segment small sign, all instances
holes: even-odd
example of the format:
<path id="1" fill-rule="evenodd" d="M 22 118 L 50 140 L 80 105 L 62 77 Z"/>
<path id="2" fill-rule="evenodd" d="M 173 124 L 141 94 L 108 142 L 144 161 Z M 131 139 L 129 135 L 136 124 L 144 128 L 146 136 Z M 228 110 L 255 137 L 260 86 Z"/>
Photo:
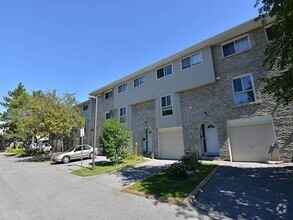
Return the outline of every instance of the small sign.
<path id="1" fill-rule="evenodd" d="M 80 137 L 84 137 L 84 128 L 83 128 L 81 129 L 80 130 Z"/>

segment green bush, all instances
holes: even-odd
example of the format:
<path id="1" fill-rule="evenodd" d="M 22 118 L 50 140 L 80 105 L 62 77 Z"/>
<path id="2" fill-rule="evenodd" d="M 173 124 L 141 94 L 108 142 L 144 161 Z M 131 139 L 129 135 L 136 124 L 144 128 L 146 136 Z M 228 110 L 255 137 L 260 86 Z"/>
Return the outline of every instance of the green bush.
<path id="1" fill-rule="evenodd" d="M 198 152 L 196 151 L 190 151 L 192 152 L 188 152 L 178 161 L 171 165 L 170 170 L 170 177 L 173 178 L 186 178 L 187 176 L 187 171 L 194 171 L 200 168 L 201 164 L 201 163 L 198 158 Z"/>
<path id="2" fill-rule="evenodd" d="M 187 167 L 185 163 L 181 161 L 173 163 L 170 167 L 170 173 L 169 177 L 175 179 L 179 179 L 188 177 L 187 176 L 187 172 L 186 174 Z"/>
<path id="3" fill-rule="evenodd" d="M 24 148 L 9 148 L 7 151 L 8 153 L 12 153 L 18 156 L 19 155 L 21 155 L 25 153 L 26 149 Z"/>
<path id="4" fill-rule="evenodd" d="M 110 161 L 115 163 L 116 164 L 121 163 L 123 159 L 127 158 L 129 156 L 130 152 L 130 146 L 129 142 L 131 135 L 130 131 L 125 127 L 121 125 L 117 118 L 113 118 L 106 121 L 102 126 L 101 135 L 100 133 L 99 140 L 100 144 L 102 144 L 104 148 L 104 152 L 106 156 Z"/>

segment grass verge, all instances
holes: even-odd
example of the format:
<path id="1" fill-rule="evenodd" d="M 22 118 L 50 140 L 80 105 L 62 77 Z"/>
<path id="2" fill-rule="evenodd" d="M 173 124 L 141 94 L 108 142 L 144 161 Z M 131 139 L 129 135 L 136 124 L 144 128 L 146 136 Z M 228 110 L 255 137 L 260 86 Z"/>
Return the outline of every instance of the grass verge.
<path id="1" fill-rule="evenodd" d="M 91 167 L 87 167 L 76 170 L 71 173 L 73 174 L 84 177 L 87 176 L 91 176 L 98 175 L 102 174 L 119 170 L 123 168 L 133 166 L 143 162 L 148 161 L 143 157 L 135 157 L 137 158 L 128 159 L 124 160 L 123 163 L 116 165 L 110 162 L 104 162 L 100 164 L 97 165 L 93 171 Z"/>
<path id="2" fill-rule="evenodd" d="M 170 177 L 170 170 L 168 169 L 159 172 L 155 174 L 124 189 L 123 191 L 143 196 L 158 199 L 162 201 L 165 201 L 177 203 L 182 203 L 185 198 L 215 169 L 218 165 L 211 164 L 207 164 L 203 163 L 200 169 L 192 174 L 186 179 L 174 179 Z"/>

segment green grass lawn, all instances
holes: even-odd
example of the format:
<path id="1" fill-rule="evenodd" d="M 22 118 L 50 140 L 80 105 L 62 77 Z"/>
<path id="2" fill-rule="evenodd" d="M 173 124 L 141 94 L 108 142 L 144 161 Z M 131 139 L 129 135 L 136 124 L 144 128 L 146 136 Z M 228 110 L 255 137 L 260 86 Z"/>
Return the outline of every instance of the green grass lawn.
<path id="1" fill-rule="evenodd" d="M 124 160 L 123 163 L 116 165 L 110 162 L 104 162 L 96 166 L 94 170 L 93 171 L 91 167 L 87 167 L 73 171 L 72 173 L 79 176 L 89 176 L 98 175 L 102 174 L 119 170 L 123 168 L 136 165 L 143 162 L 147 161 L 145 158 L 141 157 L 136 157 L 138 158 L 128 159 Z"/>
<path id="2" fill-rule="evenodd" d="M 11 148 L 7 150 L 8 153 L 12 153 L 16 155 L 17 156 L 23 155 L 26 151 L 26 149 L 24 148 L 20 148 L 14 149 L 16 148 Z"/>
<path id="3" fill-rule="evenodd" d="M 126 188 L 124 191 L 140 195 L 147 196 L 151 196 L 155 198 L 158 198 L 162 200 L 172 200 L 176 202 L 181 202 L 197 187 L 199 183 L 213 171 L 217 166 L 213 164 L 202 164 L 201 169 L 198 171 L 190 175 L 188 179 L 173 179 L 169 177 L 170 173 L 169 169 L 164 170 L 153 175 Z"/>

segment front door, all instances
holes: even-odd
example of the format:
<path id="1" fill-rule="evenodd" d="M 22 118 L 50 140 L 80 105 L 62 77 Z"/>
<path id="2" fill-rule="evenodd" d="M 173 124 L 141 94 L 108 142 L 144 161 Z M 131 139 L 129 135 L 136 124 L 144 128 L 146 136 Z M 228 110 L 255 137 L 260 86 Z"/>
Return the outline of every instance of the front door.
<path id="1" fill-rule="evenodd" d="M 145 129 L 144 131 L 143 138 L 143 152 L 146 154 L 152 153 L 152 134 L 150 130 L 149 129 Z"/>
<path id="2" fill-rule="evenodd" d="M 219 146 L 218 137 L 217 128 L 213 125 L 209 123 L 205 123 L 203 127 L 204 129 L 204 135 L 205 149 L 205 153 L 210 154 L 216 155 L 219 154 Z"/>

